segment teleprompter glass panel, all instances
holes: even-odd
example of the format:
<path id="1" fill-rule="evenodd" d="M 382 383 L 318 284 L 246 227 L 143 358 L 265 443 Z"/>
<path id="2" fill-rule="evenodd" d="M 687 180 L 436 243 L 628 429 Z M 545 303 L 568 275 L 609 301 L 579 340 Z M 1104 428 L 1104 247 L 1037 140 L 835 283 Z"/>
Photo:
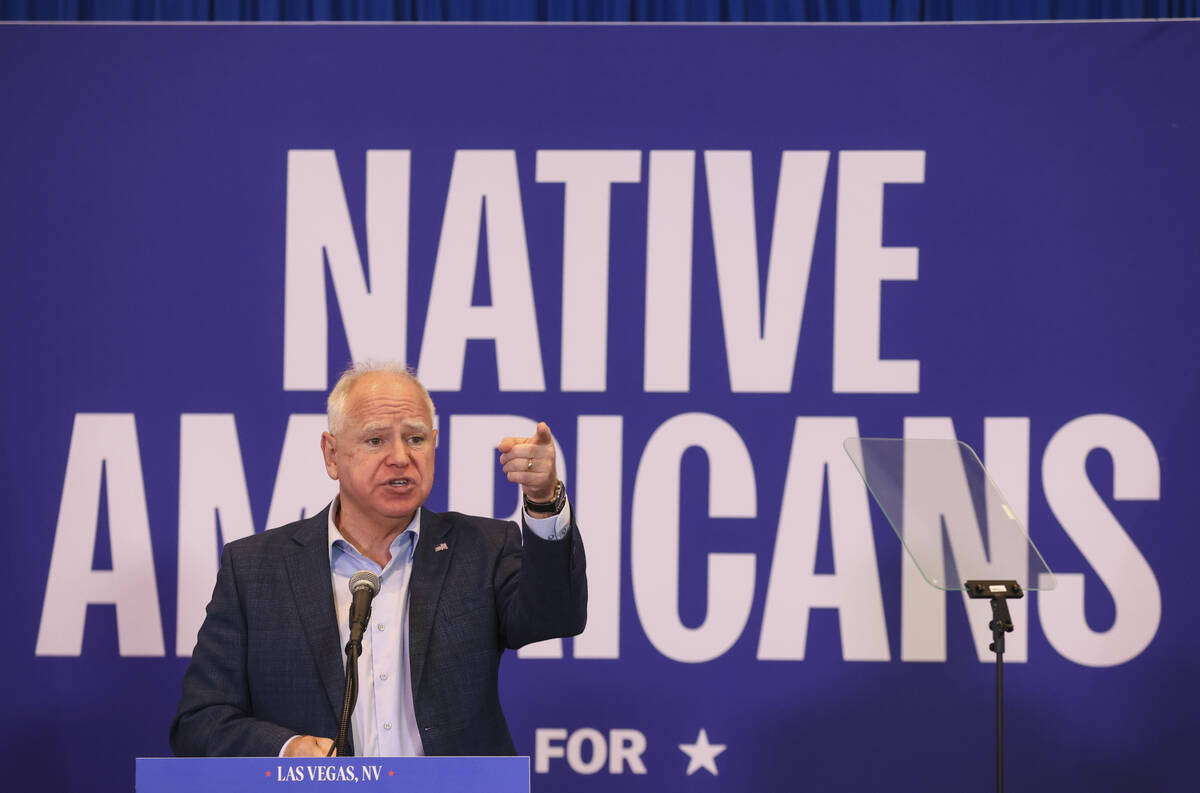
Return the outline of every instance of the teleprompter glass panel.
<path id="1" fill-rule="evenodd" d="M 876 501 L 926 582 L 942 590 L 961 590 L 966 580 L 1014 580 L 1026 590 L 1053 590 L 1056 579 L 1039 552 L 1029 539 L 1025 528 L 970 446 L 957 440 L 923 439 L 848 438 L 843 445 Z"/>

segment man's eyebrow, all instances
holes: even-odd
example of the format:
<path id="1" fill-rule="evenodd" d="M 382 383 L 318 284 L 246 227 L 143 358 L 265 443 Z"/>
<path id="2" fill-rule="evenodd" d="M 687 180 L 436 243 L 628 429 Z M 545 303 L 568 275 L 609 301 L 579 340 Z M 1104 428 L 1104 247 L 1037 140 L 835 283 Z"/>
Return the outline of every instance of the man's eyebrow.
<path id="1" fill-rule="evenodd" d="M 401 429 L 407 432 L 414 432 L 429 433 L 428 425 L 423 420 L 405 420 L 400 422 Z M 365 436 L 389 430 L 394 425 L 390 422 L 372 422 L 362 426 L 360 433 Z"/>

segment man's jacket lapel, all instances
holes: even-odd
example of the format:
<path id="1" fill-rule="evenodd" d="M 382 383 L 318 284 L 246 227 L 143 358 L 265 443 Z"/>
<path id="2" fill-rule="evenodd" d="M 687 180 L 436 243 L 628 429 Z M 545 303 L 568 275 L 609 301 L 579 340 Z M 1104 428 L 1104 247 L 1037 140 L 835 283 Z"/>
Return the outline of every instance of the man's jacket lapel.
<path id="1" fill-rule="evenodd" d="M 411 682 L 414 700 L 420 691 L 422 676 L 434 618 L 446 575 L 455 550 L 452 536 L 453 525 L 445 516 L 422 508 L 420 535 L 414 557 L 410 581 L 408 612 L 409 654 Z"/>
<path id="2" fill-rule="evenodd" d="M 298 548 L 286 558 L 286 567 L 296 607 L 323 686 L 327 693 L 335 725 L 340 721 L 345 682 L 345 669 L 341 662 L 343 656 L 335 607 L 331 589 L 331 577 L 328 547 L 328 507 L 305 522 L 292 538 Z"/>

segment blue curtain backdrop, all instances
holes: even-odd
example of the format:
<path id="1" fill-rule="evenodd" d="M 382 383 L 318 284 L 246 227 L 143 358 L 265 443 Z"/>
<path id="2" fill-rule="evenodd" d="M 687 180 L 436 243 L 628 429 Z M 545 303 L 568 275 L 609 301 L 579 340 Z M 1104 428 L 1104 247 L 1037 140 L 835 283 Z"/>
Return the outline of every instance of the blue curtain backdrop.
<path id="1" fill-rule="evenodd" d="M 9 516 L 0 593 L 9 625 L 0 673 L 10 728 L 0 778 L 12 792 L 130 793 L 136 756 L 161 756 L 221 542 L 318 511 L 333 496 L 314 449 L 328 380 L 374 334 L 386 356 L 455 366 L 435 390 L 447 434 L 431 508 L 507 515 L 517 495 L 496 482 L 490 438 L 513 431 L 506 416 L 546 416 L 560 436 L 588 547 L 593 640 L 565 643 L 561 659 L 506 656 L 500 686 L 518 749 L 544 761 L 532 793 L 696 793 L 981 790 L 991 777 L 992 661 L 959 600 L 923 587 L 840 447 L 846 436 L 957 437 L 979 449 L 1052 567 L 1071 585 L 1028 597 L 1005 663 L 1011 790 L 1158 793 L 1193 786 L 1200 610 L 1193 583 L 1200 402 L 1196 187 L 1200 180 L 1200 21 L 1046 24 L 15 24 L 0 24 L 0 222 L 6 278 L 0 301 L 0 370 L 9 374 L 0 491 Z M 516 282 L 527 357 L 498 329 L 482 340 L 464 319 Z M 567 196 L 597 156 L 615 157 L 607 203 L 568 223 Z M 595 254 L 606 265 L 601 283 L 564 288 Z M 875 361 L 901 363 L 911 379 L 872 380 Z M 280 4 L 246 6 L 264 21 L 285 15 Z M 105 8 L 75 3 L 50 9 L 95 17 Z M 988 512 L 948 491 L 963 514 Z M 691 767 L 703 744 L 713 767 Z"/>
<path id="2" fill-rule="evenodd" d="M 844 22 L 1194 18 L 1200 15 L 1200 0 L 0 0 L 0 17 L 6 20 L 113 21 L 538 21 L 765 22 Z"/>

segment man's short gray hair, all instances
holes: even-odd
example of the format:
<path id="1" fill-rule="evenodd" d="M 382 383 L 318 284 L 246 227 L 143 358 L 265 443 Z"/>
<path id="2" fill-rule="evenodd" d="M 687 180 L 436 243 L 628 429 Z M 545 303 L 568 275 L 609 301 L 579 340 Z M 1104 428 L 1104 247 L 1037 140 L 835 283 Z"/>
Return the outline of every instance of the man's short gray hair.
<path id="1" fill-rule="evenodd" d="M 388 361 L 382 362 L 368 360 L 355 363 L 344 371 L 327 398 L 327 417 L 329 432 L 335 435 L 344 427 L 346 400 L 355 383 L 365 375 L 377 373 L 390 373 L 412 382 L 420 390 L 432 421 L 435 414 L 433 402 L 426 388 L 420 382 L 411 368 L 401 363 Z"/>

